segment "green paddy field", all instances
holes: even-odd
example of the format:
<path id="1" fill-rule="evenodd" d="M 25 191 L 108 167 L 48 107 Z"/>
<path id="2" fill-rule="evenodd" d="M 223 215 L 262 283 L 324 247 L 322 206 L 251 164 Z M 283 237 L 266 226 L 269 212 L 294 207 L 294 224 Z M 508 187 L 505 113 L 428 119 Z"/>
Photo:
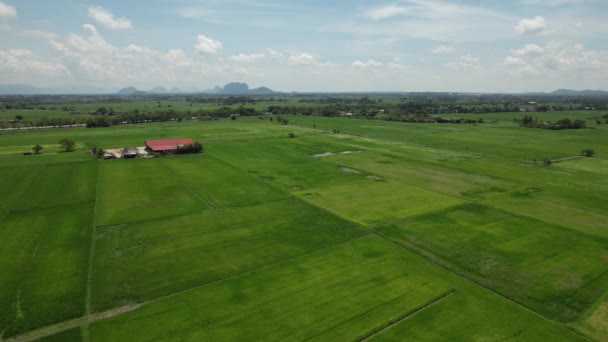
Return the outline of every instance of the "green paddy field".
<path id="1" fill-rule="evenodd" d="M 304 341 L 608 341 L 608 125 L 573 131 L 555 131 L 521 128 L 512 122 L 513 114 L 492 114 L 483 125 L 410 124 L 372 120 L 291 116 L 288 126 L 256 118 L 202 122 L 177 122 L 119 126 L 93 129 L 79 128 L 0 133 L 0 233 L 3 241 L 0 251 L 0 330 L 3 341 Z M 92 145 L 111 148 L 142 146 L 145 139 L 189 137 L 204 143 L 203 154 L 145 159 L 97 161 L 87 151 Z M 59 153 L 58 140 L 69 136 L 78 143 L 74 153 Z M 42 155 L 22 156 L 38 143 L 45 148 Z M 595 148 L 596 158 L 577 158 L 584 148 Z M 557 161 L 550 166 L 541 165 L 545 156 Z"/>

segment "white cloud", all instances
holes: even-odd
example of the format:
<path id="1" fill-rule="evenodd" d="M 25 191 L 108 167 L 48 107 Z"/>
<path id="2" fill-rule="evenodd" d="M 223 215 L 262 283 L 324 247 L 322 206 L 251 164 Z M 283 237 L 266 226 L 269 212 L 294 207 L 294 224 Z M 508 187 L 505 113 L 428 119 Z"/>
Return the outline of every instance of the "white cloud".
<path id="1" fill-rule="evenodd" d="M 433 48 L 432 51 L 433 54 L 449 54 L 455 52 L 456 48 L 454 46 L 450 45 L 441 45 Z"/>
<path id="2" fill-rule="evenodd" d="M 373 59 L 370 59 L 366 61 L 362 61 L 358 60 L 353 62 L 351 66 L 358 69 L 366 69 L 371 70 L 376 72 L 380 71 L 393 70 L 406 70 L 406 67 L 396 61 L 386 63 L 377 61 Z"/>
<path id="3" fill-rule="evenodd" d="M 197 35 L 197 42 L 195 46 L 194 45 L 195 49 L 204 54 L 208 54 L 210 55 L 218 53 L 223 47 L 222 43 L 220 41 L 209 38 L 202 34 Z"/>
<path id="4" fill-rule="evenodd" d="M 534 48 L 535 53 L 521 54 L 517 56 L 509 56 L 505 58 L 504 64 L 508 69 L 508 71 L 519 76 L 535 76 L 542 74 L 548 80 L 557 80 L 563 83 L 565 79 L 573 82 L 582 79 L 588 80 L 593 79 L 604 79 L 604 82 L 608 76 L 608 51 L 600 51 L 588 50 L 581 44 L 552 43 L 542 47 Z M 523 49 L 512 50 L 512 52 L 518 51 Z"/>
<path id="5" fill-rule="evenodd" d="M 55 33 L 39 30 L 33 29 L 35 30 L 25 30 L 20 33 L 20 35 L 28 37 L 31 37 L 45 40 L 49 41 L 54 39 L 56 38 L 56 34 Z"/>
<path id="6" fill-rule="evenodd" d="M 520 21 L 518 25 L 515 28 L 516 32 L 523 35 L 533 35 L 541 33 L 547 28 L 544 18 L 540 16 L 536 16 L 535 18 L 530 19 L 526 18 Z"/>
<path id="7" fill-rule="evenodd" d="M 481 69 L 480 62 L 480 58 L 468 55 L 460 57 L 458 61 L 451 62 L 446 64 L 445 66 L 450 69 L 464 71 L 468 71 L 472 70 L 476 71 Z"/>
<path id="8" fill-rule="evenodd" d="M 513 66 L 521 66 L 526 65 L 525 60 L 524 62 L 521 58 L 509 56 L 507 57 L 506 57 L 504 62 L 506 65 Z"/>
<path id="9" fill-rule="evenodd" d="M 111 29 L 128 29 L 132 28 L 131 22 L 126 18 L 114 18 L 113 14 L 109 11 L 100 6 L 93 6 L 88 8 L 88 16 L 93 19 L 99 24 L 106 28 Z"/>
<path id="10" fill-rule="evenodd" d="M 405 7 L 398 5 L 389 5 L 387 6 L 381 7 L 370 10 L 367 14 L 371 19 L 376 20 L 380 20 L 396 16 L 404 15 L 409 13 L 409 9 Z"/>
<path id="11" fill-rule="evenodd" d="M 171 49 L 165 54 L 161 57 L 161 61 L 167 62 L 175 66 L 188 66 L 192 64 L 192 59 L 186 56 L 185 52 L 183 50 L 178 48 L 179 49 Z"/>
<path id="12" fill-rule="evenodd" d="M 543 53 L 544 49 L 541 47 L 535 44 L 527 44 L 523 47 L 518 49 L 511 50 L 511 54 L 518 56 L 539 55 Z"/>
<path id="13" fill-rule="evenodd" d="M 97 29 L 92 25 L 83 25 L 83 33 L 73 33 L 62 39 L 51 40 L 50 43 L 60 57 L 60 61 L 70 70 L 75 84 L 94 84 L 98 86 L 117 88 L 131 85 L 144 89 L 156 86 L 179 87 L 183 89 L 187 87 L 197 88 L 223 82 L 242 79 L 248 70 L 230 65 L 218 59 L 209 60 L 188 56 L 182 49 L 176 48 L 162 51 L 139 45 L 133 44 L 122 47 L 107 42 Z"/>
<path id="14" fill-rule="evenodd" d="M 375 67 L 379 67 L 383 65 L 383 64 L 372 59 L 369 60 L 364 62 L 358 60 L 352 63 L 353 68 L 354 67 L 361 68 Z"/>
<path id="15" fill-rule="evenodd" d="M 283 57 L 284 54 L 271 48 L 268 48 L 266 51 L 268 56 L 276 58 L 280 58 Z"/>
<path id="16" fill-rule="evenodd" d="M 5 2 L 0 2 L 0 17 L 7 18 L 14 18 L 17 16 L 17 12 L 15 8 L 9 5 L 4 3 Z"/>
<path id="17" fill-rule="evenodd" d="M 67 68 L 62 64 L 49 61 L 48 60 L 34 57 L 32 51 L 21 49 L 11 49 L 9 50 L 0 50 L 0 71 L 9 73 L 24 74 L 33 79 L 39 76 L 61 76 L 66 77 L 70 74 Z"/>
<path id="18" fill-rule="evenodd" d="M 294 54 L 289 56 L 286 62 L 290 65 L 313 65 L 318 63 L 317 59 L 312 55 L 307 53 L 303 53 L 299 54 Z"/>
<path id="19" fill-rule="evenodd" d="M 375 40 L 387 38 L 397 41 L 405 38 L 426 39 L 436 41 L 447 41 L 457 43 L 467 42 L 494 41 L 509 38 L 509 32 L 517 18 L 508 12 L 495 10 L 486 6 L 467 5 L 444 0 L 401 0 L 387 6 L 371 9 L 364 9 L 355 17 L 336 18 L 321 26 L 320 31 L 325 32 L 335 32 L 363 36 Z M 398 15 L 400 20 L 380 20 L 387 18 L 393 18 Z M 492 26 L 492 30 L 485 29 Z"/>
<path id="20" fill-rule="evenodd" d="M 241 54 L 232 55 L 228 57 L 228 60 L 235 62 L 242 63 L 251 63 L 265 58 L 266 57 L 266 53 L 261 53 L 247 54 L 239 53 Z"/>

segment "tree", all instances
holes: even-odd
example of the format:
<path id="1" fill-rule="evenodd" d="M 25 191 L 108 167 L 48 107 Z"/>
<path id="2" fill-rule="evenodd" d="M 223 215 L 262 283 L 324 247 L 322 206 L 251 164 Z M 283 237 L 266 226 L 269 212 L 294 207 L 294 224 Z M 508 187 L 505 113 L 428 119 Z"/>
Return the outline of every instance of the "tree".
<path id="1" fill-rule="evenodd" d="M 75 150 L 75 148 L 76 144 L 74 140 L 70 138 L 64 138 L 60 140 L 59 143 L 62 149 L 66 152 L 71 152 Z"/>
<path id="2" fill-rule="evenodd" d="M 36 145 L 31 149 L 33 150 L 35 154 L 40 154 L 40 151 L 44 149 L 43 148 L 41 145 Z"/>
<path id="3" fill-rule="evenodd" d="M 21 115 L 16 115 L 15 118 L 15 120 L 19 121 L 23 121 L 24 119 L 25 118 Z"/>
<path id="4" fill-rule="evenodd" d="M 593 157 L 595 155 L 595 151 L 592 149 L 585 149 L 581 151 L 581 154 L 586 157 Z"/>
<path id="5" fill-rule="evenodd" d="M 191 144 L 186 145 L 182 146 L 179 146 L 176 152 L 178 154 L 199 153 L 203 152 L 203 146 L 200 142 L 196 141 Z"/>

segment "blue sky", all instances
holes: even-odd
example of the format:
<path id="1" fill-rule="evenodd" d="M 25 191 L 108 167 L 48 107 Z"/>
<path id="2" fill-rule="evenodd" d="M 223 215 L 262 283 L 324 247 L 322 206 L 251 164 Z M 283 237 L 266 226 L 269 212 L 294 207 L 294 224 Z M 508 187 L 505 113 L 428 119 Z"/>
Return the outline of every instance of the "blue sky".
<path id="1" fill-rule="evenodd" d="M 561 88 L 584 89 L 606 89 L 608 78 L 608 22 L 603 18 L 608 11 L 608 1 L 602 0 L 471 0 L 303 1 L 254 0 L 101 1 L 87 2 L 73 0 L 0 0 L 0 83 L 28 84 L 45 87 L 66 87 L 84 89 L 114 90 L 126 86 L 148 89 L 157 86 L 204 89 L 234 81 L 248 82 L 252 86 L 265 86 L 284 91 L 454 91 L 499 92 L 547 91 Z"/>

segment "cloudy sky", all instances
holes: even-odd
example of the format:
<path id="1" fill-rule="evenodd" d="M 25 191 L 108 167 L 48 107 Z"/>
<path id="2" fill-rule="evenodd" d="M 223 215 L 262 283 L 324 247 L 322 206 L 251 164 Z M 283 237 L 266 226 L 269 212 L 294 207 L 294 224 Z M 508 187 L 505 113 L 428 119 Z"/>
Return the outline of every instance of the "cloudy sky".
<path id="1" fill-rule="evenodd" d="M 127 85 L 145 89 L 157 86 L 204 89 L 234 81 L 248 82 L 252 86 L 265 86 L 284 91 L 462 91 L 503 92 L 548 91 L 560 88 L 583 89 L 608 89 L 608 0 L 380 0 L 329 1 L 229 0 L 114 0 L 86 2 L 79 0 L 0 0 L 0 84 L 25 84 L 43 87 L 77 87 L 114 91 Z"/>

